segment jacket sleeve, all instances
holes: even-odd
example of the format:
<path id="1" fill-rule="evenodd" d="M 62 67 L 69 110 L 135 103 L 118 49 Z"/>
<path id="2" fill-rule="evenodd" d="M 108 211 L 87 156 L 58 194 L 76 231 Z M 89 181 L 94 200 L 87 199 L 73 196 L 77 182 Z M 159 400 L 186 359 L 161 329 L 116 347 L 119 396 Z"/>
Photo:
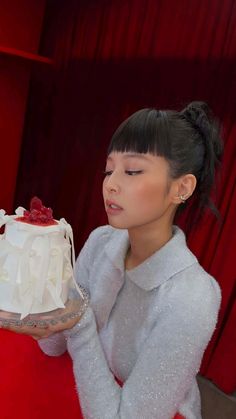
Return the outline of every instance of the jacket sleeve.
<path id="1" fill-rule="evenodd" d="M 131 373 L 122 388 L 117 384 L 109 367 L 97 333 L 96 322 L 93 310 L 89 307 L 79 323 L 71 329 L 63 332 L 67 340 L 68 351 L 73 361 L 73 368 L 82 410 L 85 419 L 129 419 L 152 418 L 165 419 L 173 417 L 200 368 L 201 358 L 215 328 L 220 302 L 220 290 L 214 279 L 207 282 L 200 299 L 193 295 L 193 300 L 185 301 L 181 296 L 181 283 L 177 299 L 170 291 L 167 303 L 161 311 L 149 336 L 144 343 Z"/>

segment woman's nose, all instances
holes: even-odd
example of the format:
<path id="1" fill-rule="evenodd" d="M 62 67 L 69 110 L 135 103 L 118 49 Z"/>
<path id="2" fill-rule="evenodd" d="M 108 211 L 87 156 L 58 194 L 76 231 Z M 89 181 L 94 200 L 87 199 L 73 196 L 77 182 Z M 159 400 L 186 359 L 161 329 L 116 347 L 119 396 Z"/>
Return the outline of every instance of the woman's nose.
<path id="1" fill-rule="evenodd" d="M 120 191 L 120 187 L 118 183 L 117 179 L 114 175 L 114 173 L 110 175 L 107 179 L 106 185 L 106 189 L 110 192 L 118 192 Z"/>

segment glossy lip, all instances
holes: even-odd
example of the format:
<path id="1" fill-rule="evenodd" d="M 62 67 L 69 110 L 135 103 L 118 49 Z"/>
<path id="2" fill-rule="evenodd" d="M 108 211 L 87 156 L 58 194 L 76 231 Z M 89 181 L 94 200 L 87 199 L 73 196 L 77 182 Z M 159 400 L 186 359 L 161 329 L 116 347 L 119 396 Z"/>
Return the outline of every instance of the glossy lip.
<path id="1" fill-rule="evenodd" d="M 106 202 L 105 200 L 106 206 L 114 205 L 118 207 L 119 210 L 122 210 L 123 208 L 119 206 L 116 202 L 110 200 L 106 200 Z"/>
<path id="2" fill-rule="evenodd" d="M 117 215 L 118 214 L 122 211 L 124 211 L 122 210 L 124 209 L 119 206 L 114 201 L 106 200 L 105 202 L 106 206 L 106 210 L 107 214 L 113 215 Z M 118 208 L 111 208 L 110 205 L 113 205 L 111 204 L 118 206 Z"/>

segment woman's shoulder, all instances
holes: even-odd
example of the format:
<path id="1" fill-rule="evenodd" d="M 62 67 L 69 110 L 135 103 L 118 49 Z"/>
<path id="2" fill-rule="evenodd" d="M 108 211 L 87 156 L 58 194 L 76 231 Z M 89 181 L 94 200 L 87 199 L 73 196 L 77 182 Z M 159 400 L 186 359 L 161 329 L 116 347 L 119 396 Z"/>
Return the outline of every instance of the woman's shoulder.
<path id="1" fill-rule="evenodd" d="M 176 287 L 180 294 L 185 295 L 186 293 L 190 297 L 197 300 L 198 299 L 206 300 L 208 298 L 214 297 L 219 301 L 221 298 L 221 290 L 217 281 L 214 276 L 207 272 L 201 264 L 199 260 L 187 245 L 184 231 L 177 226 L 174 226 L 176 239 L 175 244 L 175 257 L 179 260 L 178 269 L 171 279 L 170 286 L 173 284 L 173 290 Z M 184 263 L 181 261 L 188 261 L 188 263 Z M 182 270 L 181 267 L 182 262 L 183 263 Z"/>
<path id="2" fill-rule="evenodd" d="M 182 271 L 177 273 L 160 286 L 160 291 L 155 294 L 157 299 L 153 305 L 155 311 L 158 315 L 157 319 L 161 325 L 160 319 L 163 315 L 163 321 L 170 322 L 170 330 L 181 338 L 184 337 L 188 339 L 187 343 L 190 345 L 195 344 L 205 348 L 209 341 L 217 325 L 221 300 L 221 290 L 215 278 L 206 272 L 199 263 L 195 263 Z"/>
<path id="3" fill-rule="evenodd" d="M 108 242 L 114 235 L 118 234 L 118 230 L 113 227 L 109 225 L 103 225 L 96 228 L 90 233 L 87 241 L 91 246 L 95 245 L 99 242 Z"/>
<path id="4" fill-rule="evenodd" d="M 221 302 L 221 289 L 216 279 L 203 268 L 198 261 L 183 271 L 176 274 L 167 285 L 168 290 L 167 291 L 169 303 L 174 303 L 186 309 L 186 312 L 196 312 L 207 319 L 207 317 L 218 313 Z"/>
<path id="5" fill-rule="evenodd" d="M 95 261 L 99 258 L 103 257 L 105 247 L 107 243 L 111 243 L 110 242 L 114 236 L 116 242 L 116 235 L 119 230 L 114 228 L 109 225 L 104 225 L 96 228 L 90 233 L 81 250 L 80 251 L 76 261 L 76 270 L 82 265 L 89 269 L 93 266 Z"/>
<path id="6" fill-rule="evenodd" d="M 121 234 L 122 236 L 122 230 L 117 229 L 109 225 L 104 225 L 96 228 L 91 232 L 84 246 L 88 252 L 91 258 L 95 256 L 95 258 L 98 253 L 101 254 L 101 252 L 107 244 L 112 243 L 116 243 L 117 239 Z"/>

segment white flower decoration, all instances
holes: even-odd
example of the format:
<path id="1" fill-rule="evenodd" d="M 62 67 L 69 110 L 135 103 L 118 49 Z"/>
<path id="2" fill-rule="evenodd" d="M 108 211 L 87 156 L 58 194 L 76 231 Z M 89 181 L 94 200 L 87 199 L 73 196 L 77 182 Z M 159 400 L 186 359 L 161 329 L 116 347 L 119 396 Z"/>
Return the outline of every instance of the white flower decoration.
<path id="1" fill-rule="evenodd" d="M 15 210 L 15 213 L 17 216 L 22 217 L 24 214 L 25 208 L 24 208 L 20 206 Z"/>
<path id="2" fill-rule="evenodd" d="M 0 227 L 4 225 L 9 220 L 9 216 L 7 214 L 6 216 L 6 211 L 2 209 L 0 211 Z"/>

